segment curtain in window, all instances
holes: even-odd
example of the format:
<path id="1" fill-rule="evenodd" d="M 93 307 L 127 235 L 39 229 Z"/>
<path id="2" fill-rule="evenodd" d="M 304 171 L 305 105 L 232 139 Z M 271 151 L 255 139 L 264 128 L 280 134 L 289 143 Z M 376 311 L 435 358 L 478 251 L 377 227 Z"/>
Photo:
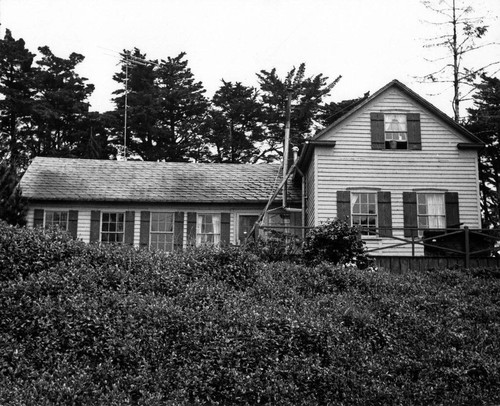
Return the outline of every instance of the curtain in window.
<path id="1" fill-rule="evenodd" d="M 197 245 L 204 244 L 214 244 L 216 245 L 220 243 L 221 225 L 221 219 L 220 215 L 214 214 L 199 214 L 197 224 Z"/>
<path id="2" fill-rule="evenodd" d="M 427 206 L 428 214 L 429 228 L 445 228 L 445 223 L 444 200 L 444 195 L 440 194 L 426 194 Z"/>
<path id="3" fill-rule="evenodd" d="M 407 130 L 406 121 L 406 117 L 405 115 L 397 114 L 387 114 L 384 116 L 385 131 L 388 132 L 406 132 Z"/>

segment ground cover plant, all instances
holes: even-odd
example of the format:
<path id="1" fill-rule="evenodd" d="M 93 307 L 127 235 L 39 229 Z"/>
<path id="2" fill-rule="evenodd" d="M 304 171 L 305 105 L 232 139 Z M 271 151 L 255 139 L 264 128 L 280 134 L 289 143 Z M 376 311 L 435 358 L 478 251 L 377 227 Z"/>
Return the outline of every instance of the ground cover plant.
<path id="1" fill-rule="evenodd" d="M 262 404 L 285 405 L 492 405 L 500 403 L 500 277 L 496 270 L 438 270 L 400 275 L 369 269 L 335 266 L 325 262 L 311 266 L 285 262 L 266 262 L 251 253 L 236 248 L 195 250 L 169 255 L 119 247 L 85 245 L 61 234 L 16 228 L 0 224 L 0 405 L 165 405 L 196 404 L 247 405 Z"/>

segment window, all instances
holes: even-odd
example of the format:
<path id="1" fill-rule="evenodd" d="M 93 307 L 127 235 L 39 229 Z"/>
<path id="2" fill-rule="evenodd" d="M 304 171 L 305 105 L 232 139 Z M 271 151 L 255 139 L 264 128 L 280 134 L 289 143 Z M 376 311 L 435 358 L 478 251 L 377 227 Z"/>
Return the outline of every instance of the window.
<path id="1" fill-rule="evenodd" d="M 101 233 L 101 241 L 107 243 L 124 243 L 124 213 L 108 212 L 102 212 Z"/>
<path id="2" fill-rule="evenodd" d="M 352 206 L 351 210 L 352 216 L 352 225 L 362 227 L 362 235 L 376 235 L 377 233 L 378 222 L 377 205 L 377 194 L 369 192 L 357 192 L 351 194 L 351 198 Z"/>
<path id="3" fill-rule="evenodd" d="M 64 230 L 68 229 L 68 211 L 45 211 L 45 228 L 49 229 L 52 228 L 58 228 Z"/>
<path id="4" fill-rule="evenodd" d="M 408 149 L 407 124 L 407 118 L 406 114 L 384 114 L 384 123 L 385 145 L 385 149 Z"/>
<path id="5" fill-rule="evenodd" d="M 150 229 L 150 247 L 151 249 L 167 251 L 169 252 L 173 251 L 174 235 L 174 213 L 164 212 L 151 212 Z"/>
<path id="6" fill-rule="evenodd" d="M 220 214 L 197 214 L 197 228 L 196 241 L 197 245 L 208 244 L 218 245 L 220 243 L 221 227 L 221 218 Z"/>
<path id="7" fill-rule="evenodd" d="M 446 228 L 445 201 L 444 194 L 436 193 L 419 193 L 417 196 L 417 216 L 418 220 L 419 236 L 423 236 L 423 230 L 419 229 L 439 229 Z"/>

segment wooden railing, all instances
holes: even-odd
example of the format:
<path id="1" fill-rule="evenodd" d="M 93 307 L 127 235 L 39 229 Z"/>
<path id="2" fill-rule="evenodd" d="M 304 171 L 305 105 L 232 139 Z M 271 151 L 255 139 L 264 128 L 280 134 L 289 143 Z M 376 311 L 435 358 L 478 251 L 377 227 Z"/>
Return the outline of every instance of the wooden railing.
<path id="1" fill-rule="evenodd" d="M 469 268 L 471 264 L 471 259 L 481 256 L 485 258 L 500 257 L 500 229 L 471 229 L 466 226 L 462 228 L 438 229 L 433 230 L 425 229 L 417 229 L 391 228 L 392 236 L 387 236 L 388 229 L 384 229 L 385 236 L 380 238 L 386 240 L 391 240 L 395 243 L 390 243 L 381 247 L 369 248 L 365 251 L 369 256 L 378 257 L 379 252 L 385 256 L 392 256 L 389 251 L 406 246 L 411 247 L 411 258 L 417 258 L 417 247 L 421 246 L 424 250 L 424 257 L 447 258 L 462 258 L 465 267 Z M 300 245 L 302 241 L 301 236 L 314 227 L 286 226 L 263 226 L 259 228 L 260 234 L 266 236 L 272 231 L 281 233 L 284 239 L 288 239 L 291 244 Z M 379 229 L 361 229 L 361 234 L 375 236 L 379 234 Z M 398 237 L 405 234 L 406 230 L 412 237 Z"/>

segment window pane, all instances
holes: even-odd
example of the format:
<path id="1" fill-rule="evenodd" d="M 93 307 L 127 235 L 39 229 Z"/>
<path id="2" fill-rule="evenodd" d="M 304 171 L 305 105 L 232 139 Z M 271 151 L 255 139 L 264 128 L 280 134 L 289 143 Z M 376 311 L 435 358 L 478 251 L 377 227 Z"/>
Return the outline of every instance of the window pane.
<path id="1" fill-rule="evenodd" d="M 406 119 L 406 114 L 384 114 L 384 124 L 386 132 L 407 132 Z"/>

